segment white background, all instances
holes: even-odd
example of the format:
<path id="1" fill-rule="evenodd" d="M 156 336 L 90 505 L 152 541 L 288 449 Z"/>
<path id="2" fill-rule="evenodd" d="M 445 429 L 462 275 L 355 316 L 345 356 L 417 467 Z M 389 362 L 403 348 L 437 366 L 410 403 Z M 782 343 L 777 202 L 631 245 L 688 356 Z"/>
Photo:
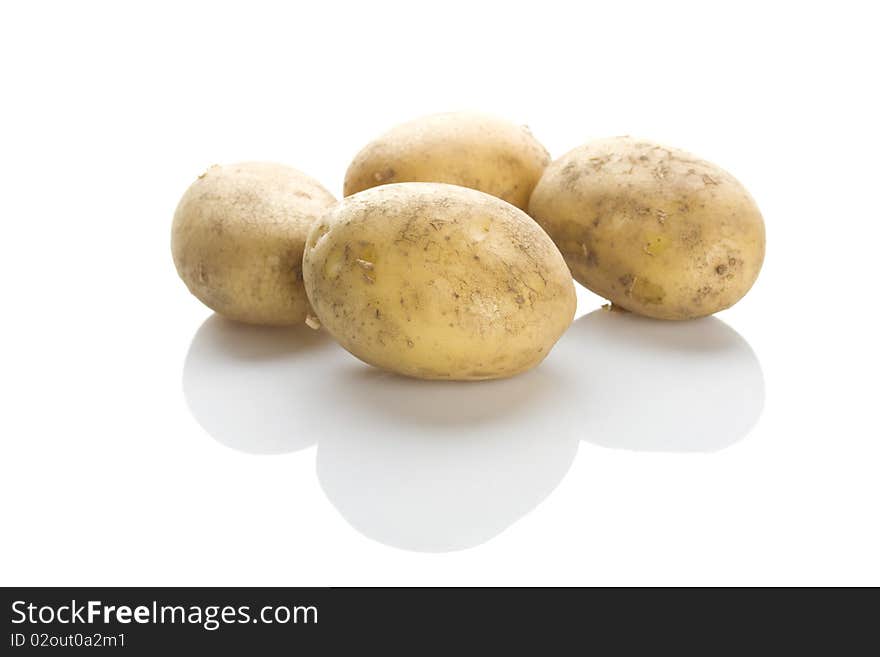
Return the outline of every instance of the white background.
<path id="1" fill-rule="evenodd" d="M 0 202 L 2 226 L 2 416 L 0 583 L 7 585 L 710 584 L 880 584 L 877 301 L 880 228 L 876 21 L 868 3 L 471 2 L 233 3 L 6 2 L 0 12 Z M 578 321 L 540 369 L 508 382 L 445 387 L 384 377 L 315 336 L 243 329 L 213 318 L 176 277 L 169 250 L 170 219 L 182 191 L 210 164 L 256 159 L 285 162 L 310 173 L 339 195 L 346 164 L 364 143 L 401 120 L 454 108 L 484 110 L 528 124 L 555 157 L 593 137 L 633 134 L 684 148 L 722 165 L 749 187 L 767 220 L 768 258 L 755 288 L 740 304 L 710 321 L 662 325 L 603 313 Z M 581 289 L 578 315 L 587 315 L 603 301 Z"/>

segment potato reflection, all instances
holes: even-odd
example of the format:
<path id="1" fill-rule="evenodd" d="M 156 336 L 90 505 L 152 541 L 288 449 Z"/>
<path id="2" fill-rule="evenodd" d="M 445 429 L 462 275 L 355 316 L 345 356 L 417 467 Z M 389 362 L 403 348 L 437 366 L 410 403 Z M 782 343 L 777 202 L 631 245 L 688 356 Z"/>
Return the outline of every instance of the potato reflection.
<path id="1" fill-rule="evenodd" d="M 648 319 L 627 313 L 599 310 L 577 319 L 551 354 L 552 361 L 566 370 L 567 376 L 577 381 L 577 393 L 572 400 L 582 439 L 606 447 L 648 451 L 718 451 L 744 437 L 760 416 L 764 400 L 764 384 L 760 364 L 747 342 L 724 322 L 714 317 L 684 322 L 670 322 Z"/>
<path id="2" fill-rule="evenodd" d="M 313 377 L 321 374 L 320 362 L 338 348 L 327 335 L 304 327 L 286 328 L 255 327 L 238 323 L 213 315 L 204 322 L 194 337 L 184 366 L 183 381 L 184 394 L 192 414 L 207 432 L 219 442 L 234 449 L 255 454 L 278 454 L 305 448 L 316 443 L 320 427 L 320 414 L 315 412 L 314 400 L 310 399 Z"/>
<path id="3" fill-rule="evenodd" d="M 372 370 L 350 370 L 331 380 L 329 389 L 342 410 L 334 429 L 320 440 L 317 461 L 318 476 L 325 493 L 350 524 L 369 537 L 386 544 L 417 551 L 448 551 L 474 546 L 494 537 L 540 503 L 561 481 L 575 457 L 578 441 L 570 426 L 559 422 L 556 402 L 564 383 L 549 367 L 506 380 L 464 384 L 410 380 Z"/>
<path id="4" fill-rule="evenodd" d="M 317 473 L 326 496 L 352 526 L 371 539 L 400 548 L 422 551 L 446 551 L 469 548 L 491 539 L 538 505 L 562 480 L 574 459 L 580 439 L 606 447 L 651 451 L 710 452 L 725 448 L 745 436 L 761 414 L 765 394 L 761 368 L 751 348 L 733 329 L 714 317 L 677 324 L 600 310 L 577 319 L 542 365 L 528 373 L 507 380 L 467 383 L 417 381 L 389 374 L 360 363 L 323 334 L 306 329 L 273 329 L 242 326 L 215 316 L 207 320 L 194 337 L 184 368 L 184 389 L 190 409 L 201 425 L 220 443 L 248 453 L 285 453 L 318 443 Z"/>

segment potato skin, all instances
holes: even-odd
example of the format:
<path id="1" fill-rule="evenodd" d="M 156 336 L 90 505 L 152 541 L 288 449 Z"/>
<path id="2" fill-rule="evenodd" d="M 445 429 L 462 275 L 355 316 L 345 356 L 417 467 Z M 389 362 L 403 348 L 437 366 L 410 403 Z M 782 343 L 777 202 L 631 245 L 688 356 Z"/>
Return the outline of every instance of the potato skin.
<path id="1" fill-rule="evenodd" d="M 479 190 L 505 200 L 521 209 L 525 209 L 532 191 L 550 160 L 548 153 L 527 128 L 490 115 L 468 112 L 455 112 L 425 116 L 397 126 L 369 144 L 358 153 L 348 168 L 344 183 L 344 197 L 383 184 L 401 182 L 434 182 L 454 184 Z"/>
<path id="2" fill-rule="evenodd" d="M 492 196 L 463 187 L 433 183 L 406 183 L 381 186 L 344 199 L 312 227 L 307 241 L 303 269 L 307 293 L 320 322 L 348 351 L 367 363 L 408 376 L 426 379 L 477 380 L 507 377 L 532 368 L 542 360 L 572 321 L 576 305 L 573 281 L 561 255 L 545 232 L 522 211 Z"/>
<path id="3" fill-rule="evenodd" d="M 574 149 L 551 164 L 532 194 L 528 212 L 547 231 L 562 252 L 577 281 L 622 308 L 646 316 L 662 319 L 681 320 L 710 315 L 735 304 L 751 287 L 759 273 L 765 253 L 765 231 L 763 217 L 746 189 L 729 173 L 684 151 L 629 137 L 619 137 L 592 142 Z"/>
<path id="4" fill-rule="evenodd" d="M 302 280 L 301 262 L 306 237 L 313 221 L 337 200 L 317 182 L 294 168 L 272 163 L 247 162 L 222 166 L 212 166 L 191 185 L 179 202 L 172 224 L 172 254 L 178 273 L 192 293 L 214 311 L 229 318 L 248 323 L 268 325 L 289 325 L 302 323 L 310 310 Z"/>

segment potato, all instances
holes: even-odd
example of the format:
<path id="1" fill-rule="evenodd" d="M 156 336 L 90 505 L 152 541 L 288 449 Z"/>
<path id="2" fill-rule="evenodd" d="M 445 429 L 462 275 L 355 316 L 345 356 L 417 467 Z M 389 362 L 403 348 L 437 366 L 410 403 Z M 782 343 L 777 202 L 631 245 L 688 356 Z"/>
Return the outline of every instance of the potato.
<path id="1" fill-rule="evenodd" d="M 489 115 L 467 112 L 458 112 L 426 116 L 397 126 L 365 147 L 354 159 L 347 171 L 344 184 L 344 197 L 385 183 L 406 182 L 436 182 L 454 184 L 476 189 L 501 198 L 522 209 L 526 209 L 531 192 L 550 160 L 548 153 L 526 128 Z"/>
<path id="2" fill-rule="evenodd" d="M 313 179 L 293 168 L 273 163 L 249 162 L 223 166 L 213 166 L 196 180 L 184 194 L 175 212 L 172 230 L 172 254 L 178 273 L 192 293 L 214 311 L 229 318 L 253 324 L 286 325 L 302 323 L 310 310 L 302 281 L 302 256 L 307 233 L 314 219 L 337 200 Z"/>
<path id="3" fill-rule="evenodd" d="M 562 256 L 542 229 L 522 211 L 492 196 L 462 187 L 435 183 L 406 183 L 381 186 L 346 198 L 313 226 L 307 241 L 303 267 L 306 290 L 319 321 L 348 351 L 367 363 L 405 375 L 426 379 L 475 380 L 507 377 L 532 368 L 542 360 L 572 321 L 575 308 L 575 288 Z"/>
<path id="4" fill-rule="evenodd" d="M 577 281 L 624 309 L 653 318 L 681 320 L 709 315 L 735 304 L 748 291 L 758 276 L 765 253 L 764 221 L 752 197 L 736 179 L 722 169 L 685 152 L 641 140 L 623 137 L 595 141 L 573 150 L 550 165 L 530 198 L 529 213 L 551 236 L 563 254 Z"/>

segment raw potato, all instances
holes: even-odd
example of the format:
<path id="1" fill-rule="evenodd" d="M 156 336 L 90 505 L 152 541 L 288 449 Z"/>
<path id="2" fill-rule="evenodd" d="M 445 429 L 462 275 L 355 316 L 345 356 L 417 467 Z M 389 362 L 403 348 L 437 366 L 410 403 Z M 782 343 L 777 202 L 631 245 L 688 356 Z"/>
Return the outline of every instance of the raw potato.
<path id="1" fill-rule="evenodd" d="M 624 309 L 650 317 L 677 320 L 707 316 L 733 305 L 748 291 L 758 276 L 765 253 L 764 221 L 753 199 L 738 181 L 722 169 L 685 152 L 626 136 L 598 141 L 576 148 L 550 165 L 532 195 L 528 213 L 543 226 L 561 250 L 577 281 Z"/>
<path id="2" fill-rule="evenodd" d="M 489 115 L 466 112 L 458 112 L 426 116 L 397 126 L 365 147 L 354 159 L 347 171 L 344 184 L 344 197 L 385 183 L 406 182 L 439 182 L 459 185 L 482 191 L 505 200 L 524 210 L 527 206 L 530 194 L 550 160 L 548 153 L 526 128 Z"/>
<path id="3" fill-rule="evenodd" d="M 182 197 L 174 216 L 172 231 L 172 254 L 179 274 L 191 292 L 214 311 L 232 319 L 255 324 L 288 325 L 302 323 L 310 310 L 302 280 L 302 255 L 308 231 L 315 219 L 337 200 L 316 181 L 293 168 L 273 163 L 249 162 L 224 166 L 214 166 L 196 180 Z"/>
<path id="4" fill-rule="evenodd" d="M 365 362 L 402 374 L 425 379 L 476 380 L 511 376 L 538 365 L 572 321 L 575 308 L 575 293 L 571 276 L 560 253 L 543 230 L 522 211 L 494 197 L 462 187 L 435 183 L 403 183 L 383 186 L 348 197 L 316 223 L 309 234 L 303 267 L 306 290 L 320 322 L 346 349 Z"/>

